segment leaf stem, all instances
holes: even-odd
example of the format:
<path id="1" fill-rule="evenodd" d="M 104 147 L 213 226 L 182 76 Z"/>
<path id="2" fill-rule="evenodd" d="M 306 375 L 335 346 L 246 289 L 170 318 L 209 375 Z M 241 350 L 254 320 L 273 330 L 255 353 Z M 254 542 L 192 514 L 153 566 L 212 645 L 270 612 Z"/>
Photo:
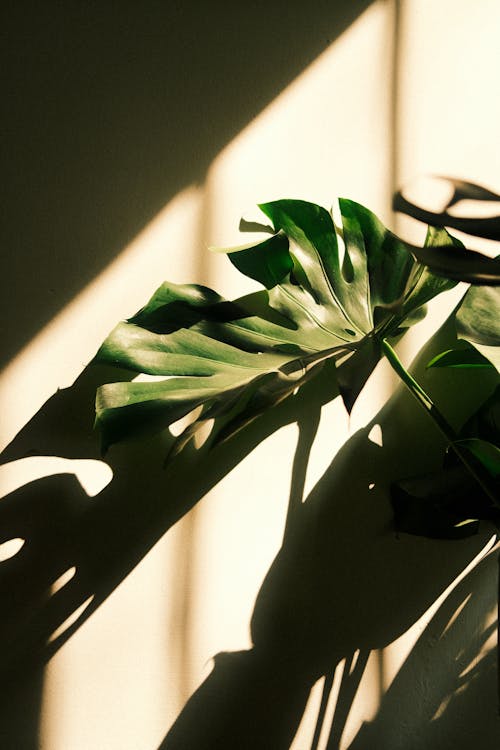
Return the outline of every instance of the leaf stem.
<path id="1" fill-rule="evenodd" d="M 500 501 L 485 471 L 477 468 L 471 461 L 466 449 L 457 443 L 458 437 L 455 431 L 433 402 L 431 398 L 406 369 L 388 341 L 384 338 L 381 343 L 382 350 L 394 370 L 410 391 L 414 397 L 427 412 L 446 439 L 451 448 L 468 471 L 497 508 L 500 508 Z"/>

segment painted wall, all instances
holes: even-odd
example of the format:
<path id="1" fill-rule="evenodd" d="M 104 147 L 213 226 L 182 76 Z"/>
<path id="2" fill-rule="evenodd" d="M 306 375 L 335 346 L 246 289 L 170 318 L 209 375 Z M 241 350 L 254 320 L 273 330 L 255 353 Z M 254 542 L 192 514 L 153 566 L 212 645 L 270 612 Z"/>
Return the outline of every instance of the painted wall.
<path id="1" fill-rule="evenodd" d="M 233 298 L 251 289 L 223 257 L 207 253 L 208 245 L 237 243 L 239 216 L 257 217 L 256 202 L 294 196 L 330 206 L 338 194 L 357 199 L 413 238 L 419 231 L 390 215 L 392 189 L 418 173 L 451 173 L 498 188 L 499 158 L 493 146 L 500 121 L 495 30 L 500 10 L 492 0 L 313 3 L 247 3 L 244 13 L 220 3 L 147 3 L 72 3 L 51 8 L 26 3 L 4 6 L 6 121 L 3 299 L 2 446 L 0 520 L 2 607 L 0 650 L 5 698 L 0 717 L 2 747 L 18 750 L 145 750 L 212 747 L 307 748 L 318 733 L 319 748 L 470 748 L 492 748 L 500 735 L 495 682 L 496 560 L 487 526 L 472 540 L 447 543 L 394 535 L 387 493 L 389 479 L 436 467 L 441 440 L 381 362 L 349 418 L 338 400 L 326 404 L 331 387 L 327 376 L 216 452 L 191 451 L 169 475 L 162 470 L 163 438 L 137 446 L 116 446 L 103 462 L 92 426 L 94 386 L 116 374 L 84 367 L 116 321 L 136 311 L 163 279 L 204 283 Z M 431 391 L 458 425 L 494 386 L 490 378 L 478 378 L 474 404 L 463 401 L 463 376 L 424 375 L 423 364 L 452 334 L 447 327 L 415 365 Z M 399 348 L 408 363 L 453 307 L 460 291 L 439 301 Z M 293 529 L 283 536 L 289 502 L 299 508 Z"/>

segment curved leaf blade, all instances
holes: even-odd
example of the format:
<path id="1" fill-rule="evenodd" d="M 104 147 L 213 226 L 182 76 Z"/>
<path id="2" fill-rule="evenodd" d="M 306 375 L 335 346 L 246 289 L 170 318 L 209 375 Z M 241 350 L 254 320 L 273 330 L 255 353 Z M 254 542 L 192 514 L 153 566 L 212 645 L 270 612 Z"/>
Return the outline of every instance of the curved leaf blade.
<path id="1" fill-rule="evenodd" d="M 211 248 L 212 251 L 226 253 L 235 267 L 246 276 L 259 282 L 267 289 L 271 289 L 281 282 L 290 272 L 293 267 L 293 262 L 290 256 L 288 239 L 284 233 L 278 233 L 257 244 L 251 243 L 236 247 L 225 249 Z"/>
<path id="2" fill-rule="evenodd" d="M 226 438 L 287 397 L 318 373 L 327 359 L 337 363 L 338 387 L 349 410 L 381 355 L 380 340 L 399 334 L 422 313 L 423 305 L 436 294 L 453 286 L 454 282 L 438 278 L 414 260 L 409 247 L 386 229 L 372 212 L 352 201 L 340 200 L 345 254 L 340 262 L 339 239 L 331 216 L 324 208 L 299 200 L 274 201 L 260 207 L 275 225 L 273 236 L 240 250 L 229 249 L 229 259 L 242 273 L 260 282 L 266 289 L 230 302 L 209 288 L 193 285 L 163 284 L 144 308 L 113 330 L 100 349 L 95 359 L 156 378 L 154 382 L 129 382 L 104 385 L 96 395 L 96 423 L 101 429 L 104 448 L 119 440 L 161 430 L 201 406 L 199 417 L 179 435 L 173 452 L 182 447 L 209 418 L 222 421 L 218 439 Z M 428 242 L 454 242 L 443 229 L 438 235 L 429 234 Z"/>
<path id="3" fill-rule="evenodd" d="M 490 474 L 494 478 L 500 476 L 500 450 L 497 446 L 490 442 L 479 438 L 466 438 L 456 442 L 469 451 L 482 465 Z"/>
<path id="4" fill-rule="evenodd" d="M 471 287 L 464 296 L 456 314 L 456 328 L 458 337 L 471 344 L 500 372 L 500 287 L 485 287 Z"/>
<path id="5" fill-rule="evenodd" d="M 442 367 L 461 368 L 494 368 L 490 361 L 480 354 L 475 348 L 470 347 L 465 349 L 459 349 L 447 350 L 437 355 L 427 364 L 426 368 L 438 368 Z"/>

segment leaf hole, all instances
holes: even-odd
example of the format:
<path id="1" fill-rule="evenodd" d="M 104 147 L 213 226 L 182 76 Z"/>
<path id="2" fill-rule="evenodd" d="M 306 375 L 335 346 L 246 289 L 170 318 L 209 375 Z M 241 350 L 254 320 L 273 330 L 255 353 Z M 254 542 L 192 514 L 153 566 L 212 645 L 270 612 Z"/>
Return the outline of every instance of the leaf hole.
<path id="1" fill-rule="evenodd" d="M 112 469 L 103 460 L 89 459 L 69 459 L 57 456 L 27 456 L 3 465 L 0 469 L 0 496 L 2 497 L 15 491 L 21 487 L 33 481 L 58 474 L 73 474 L 76 478 L 84 491 L 89 497 L 93 497 L 100 493 L 110 482 L 113 476 Z"/>
<path id="2" fill-rule="evenodd" d="M 360 656 L 360 649 L 357 649 L 353 656 L 349 669 L 349 676 L 351 676 L 354 672 Z"/>
<path id="3" fill-rule="evenodd" d="M 445 712 L 454 694 L 445 697 L 432 717 L 431 721 L 437 720 L 441 718 Z"/>
<path id="4" fill-rule="evenodd" d="M 370 482 L 368 486 L 368 488 L 370 491 L 374 489 L 375 488 L 375 484 L 374 482 Z"/>
<path id="5" fill-rule="evenodd" d="M 356 335 L 354 330 L 347 328 L 345 328 L 344 331 L 349 335 L 354 336 Z"/>
<path id="6" fill-rule="evenodd" d="M 197 450 L 201 449 L 211 435 L 215 423 L 215 419 L 208 419 L 201 423 L 199 428 L 194 435 L 194 445 Z"/>
<path id="7" fill-rule="evenodd" d="M 5 561 L 13 557 L 18 554 L 21 549 L 24 545 L 26 540 L 22 538 L 18 537 L 19 538 L 13 538 L 1 544 L 0 545 L 0 562 Z"/>
<path id="8" fill-rule="evenodd" d="M 51 643 L 56 640 L 74 624 L 76 623 L 90 605 L 94 599 L 94 595 L 91 595 L 56 629 L 48 639 L 48 643 Z"/>
<path id="9" fill-rule="evenodd" d="M 478 219 L 493 218 L 498 215 L 498 203 L 490 201 L 472 200 L 462 199 L 455 204 L 449 207 L 447 211 L 449 215 L 459 218 L 468 219 Z"/>
<path id="10" fill-rule="evenodd" d="M 441 638 L 450 630 L 457 620 L 471 599 L 473 593 L 469 593 L 464 599 L 458 606 L 455 610 L 454 614 L 452 615 L 442 633 Z"/>
<path id="11" fill-rule="evenodd" d="M 438 213 L 446 209 L 453 197 L 454 193 L 454 189 L 452 184 L 446 180 L 438 177 L 430 176 L 422 176 L 415 179 L 403 188 L 402 194 L 405 199 L 425 210 Z"/>
<path id="12" fill-rule="evenodd" d="M 56 593 L 66 585 L 75 575 L 77 570 L 75 566 L 72 566 L 65 571 L 51 586 L 52 594 Z"/>
<path id="13" fill-rule="evenodd" d="M 339 202 L 336 199 L 331 206 L 331 213 L 336 235 L 338 248 L 338 255 L 339 267 L 342 268 L 344 264 L 345 252 L 345 245 L 343 229 L 343 218 Z"/>
<path id="14" fill-rule="evenodd" d="M 192 423 L 196 421 L 202 412 L 203 406 L 199 405 L 194 409 L 184 416 L 178 420 L 172 423 L 168 428 L 170 433 L 175 437 L 177 437 L 183 433 L 187 427 L 189 427 Z"/>
<path id="15" fill-rule="evenodd" d="M 378 424 L 374 424 L 370 431 L 368 435 L 368 440 L 377 445 L 383 448 L 383 438 L 381 426 Z"/>

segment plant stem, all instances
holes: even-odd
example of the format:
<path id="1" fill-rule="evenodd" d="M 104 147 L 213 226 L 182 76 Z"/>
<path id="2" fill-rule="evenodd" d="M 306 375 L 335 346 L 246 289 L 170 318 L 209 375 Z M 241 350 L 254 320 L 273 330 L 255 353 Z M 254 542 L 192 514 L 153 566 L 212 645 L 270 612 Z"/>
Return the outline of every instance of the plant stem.
<path id="1" fill-rule="evenodd" d="M 385 338 L 381 342 L 382 350 L 394 370 L 410 391 L 414 397 L 427 412 L 446 439 L 452 449 L 463 464 L 479 485 L 483 491 L 492 501 L 496 507 L 500 509 L 500 501 L 496 494 L 486 473 L 472 463 L 466 449 L 462 448 L 457 442 L 458 437 L 455 431 L 433 402 L 431 398 L 406 369 L 400 360 L 395 351 Z"/>

